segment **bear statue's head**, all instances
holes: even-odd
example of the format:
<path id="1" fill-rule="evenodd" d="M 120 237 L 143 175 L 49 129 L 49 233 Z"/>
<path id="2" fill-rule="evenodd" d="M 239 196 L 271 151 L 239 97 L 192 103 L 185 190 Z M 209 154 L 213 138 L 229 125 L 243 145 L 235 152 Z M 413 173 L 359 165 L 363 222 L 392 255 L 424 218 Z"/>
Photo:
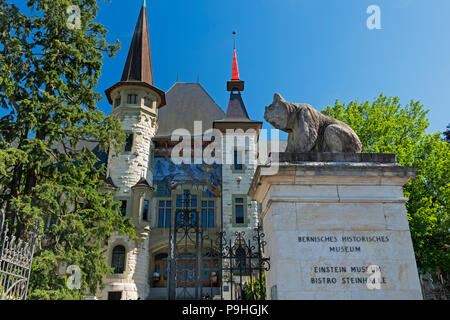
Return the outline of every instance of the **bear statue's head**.
<path id="1" fill-rule="evenodd" d="M 289 114 L 289 110 L 287 106 L 287 103 L 280 94 L 275 94 L 273 103 L 270 106 L 266 107 L 264 118 L 268 122 L 277 129 L 288 132 L 291 131 L 287 128 L 288 124 Z"/>

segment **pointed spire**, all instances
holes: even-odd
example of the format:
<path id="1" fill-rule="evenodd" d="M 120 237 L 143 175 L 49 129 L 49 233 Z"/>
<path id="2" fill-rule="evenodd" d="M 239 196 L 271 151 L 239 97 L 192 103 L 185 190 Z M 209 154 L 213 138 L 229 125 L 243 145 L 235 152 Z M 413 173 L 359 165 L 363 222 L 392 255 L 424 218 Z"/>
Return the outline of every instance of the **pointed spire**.
<path id="1" fill-rule="evenodd" d="M 239 72 L 238 67 L 237 56 L 235 48 L 234 50 L 233 62 L 232 71 L 232 79 L 230 80 L 240 80 Z"/>
<path id="2" fill-rule="evenodd" d="M 153 79 L 151 55 L 148 22 L 146 6 L 146 1 L 144 0 L 142 6 L 135 30 L 122 76 L 121 81 L 126 82 L 142 82 L 153 85 Z"/>
<path id="3" fill-rule="evenodd" d="M 106 96 L 110 104 L 114 103 L 112 95 L 116 89 L 122 86 L 127 86 L 131 85 L 145 88 L 153 90 L 160 98 L 160 102 L 158 105 L 158 109 L 166 105 L 165 92 L 155 87 L 153 76 L 150 43 L 148 22 L 146 6 L 146 0 L 143 0 L 141 9 L 135 29 L 130 47 L 124 69 L 122 74 L 121 81 L 109 88 L 105 92 Z"/>
<path id="4" fill-rule="evenodd" d="M 244 82 L 240 80 L 238 65 L 237 58 L 236 48 L 236 44 L 235 40 L 236 32 L 233 32 L 233 58 L 232 71 L 232 75 L 231 80 L 227 82 L 227 90 L 232 92 L 235 91 L 239 91 L 239 92 L 244 90 Z"/>
<path id="5" fill-rule="evenodd" d="M 262 122 L 252 121 L 249 117 L 241 93 L 244 89 L 244 81 L 240 80 L 237 59 L 235 39 L 236 32 L 233 32 L 233 49 L 234 53 L 233 58 L 232 75 L 232 79 L 227 82 L 227 89 L 230 93 L 230 98 L 225 117 L 224 119 L 214 121 L 213 126 L 214 128 L 219 130 L 224 133 L 229 129 L 241 129 L 245 130 L 250 129 L 255 129 L 256 138 L 257 140 L 262 126 Z"/>

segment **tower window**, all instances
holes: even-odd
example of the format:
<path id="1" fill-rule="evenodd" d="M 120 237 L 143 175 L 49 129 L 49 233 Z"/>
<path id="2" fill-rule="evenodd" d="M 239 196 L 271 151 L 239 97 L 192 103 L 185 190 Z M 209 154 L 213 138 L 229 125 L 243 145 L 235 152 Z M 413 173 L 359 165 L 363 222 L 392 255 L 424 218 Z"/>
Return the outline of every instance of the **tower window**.
<path id="1" fill-rule="evenodd" d="M 129 96 L 128 94 L 127 103 L 129 104 L 136 105 L 138 100 L 138 96 L 134 94 L 130 94 Z"/>
<path id="2" fill-rule="evenodd" d="M 125 217 L 127 213 L 127 200 L 122 200 L 121 202 L 121 206 L 120 211 L 122 215 L 122 217 Z"/>
<path id="3" fill-rule="evenodd" d="M 149 200 L 144 200 L 143 203 L 142 215 L 142 219 L 145 221 L 148 221 L 149 202 Z"/>
<path id="4" fill-rule="evenodd" d="M 120 98 L 116 98 L 114 104 L 115 107 L 118 107 L 121 103 L 121 98 L 119 97 Z"/>
<path id="5" fill-rule="evenodd" d="M 144 100 L 144 106 L 148 107 L 150 108 L 152 103 L 151 100 L 147 97 L 145 97 Z"/>
<path id="6" fill-rule="evenodd" d="M 131 132 L 131 134 L 128 134 L 126 138 L 126 144 L 125 142 L 124 152 L 131 152 L 132 150 L 133 143 L 134 137 L 134 136 Z"/>
<path id="7" fill-rule="evenodd" d="M 120 274 L 124 272 L 125 268 L 125 249 L 123 246 L 119 245 L 115 247 L 114 248 L 112 254 L 111 267 L 114 268 L 114 273 L 116 274 Z"/>
<path id="8" fill-rule="evenodd" d="M 240 171 L 243 170 L 242 152 L 237 150 L 235 150 L 234 153 L 234 162 L 233 167 L 234 165 L 234 170 Z"/>
<path id="9" fill-rule="evenodd" d="M 245 201 L 243 197 L 235 197 L 233 200 L 234 214 L 235 224 L 244 224 L 245 222 Z"/>

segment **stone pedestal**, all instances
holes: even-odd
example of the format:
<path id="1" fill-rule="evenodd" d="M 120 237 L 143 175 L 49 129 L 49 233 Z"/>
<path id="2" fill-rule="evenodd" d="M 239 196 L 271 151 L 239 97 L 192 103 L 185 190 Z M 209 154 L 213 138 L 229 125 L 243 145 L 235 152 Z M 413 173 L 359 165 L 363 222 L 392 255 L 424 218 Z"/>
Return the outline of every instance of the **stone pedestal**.
<path id="1" fill-rule="evenodd" d="M 270 258 L 271 268 L 267 275 L 267 298 L 280 300 L 343 299 L 422 299 L 421 291 L 407 217 L 402 186 L 415 176 L 417 168 L 399 166 L 395 160 L 395 155 L 310 153 L 306 154 L 279 154 L 279 167 L 278 173 L 274 175 L 265 175 L 263 166 L 257 168 L 248 196 L 262 204 L 261 218 L 267 242 L 266 255 Z"/>

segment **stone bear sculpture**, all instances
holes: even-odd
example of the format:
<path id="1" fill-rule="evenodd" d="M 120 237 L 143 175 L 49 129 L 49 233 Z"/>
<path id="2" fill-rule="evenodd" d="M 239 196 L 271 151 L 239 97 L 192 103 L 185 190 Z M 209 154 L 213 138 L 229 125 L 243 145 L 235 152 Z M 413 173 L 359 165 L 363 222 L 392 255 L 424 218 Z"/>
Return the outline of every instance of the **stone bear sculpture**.
<path id="1" fill-rule="evenodd" d="M 340 121 L 322 114 L 311 106 L 307 104 L 297 104 L 286 102 L 279 94 L 275 94 L 273 103 L 266 108 L 264 119 L 278 129 L 289 133 L 288 142 L 286 152 L 338 152 L 361 153 L 362 145 L 358 136 L 349 126 Z"/>

